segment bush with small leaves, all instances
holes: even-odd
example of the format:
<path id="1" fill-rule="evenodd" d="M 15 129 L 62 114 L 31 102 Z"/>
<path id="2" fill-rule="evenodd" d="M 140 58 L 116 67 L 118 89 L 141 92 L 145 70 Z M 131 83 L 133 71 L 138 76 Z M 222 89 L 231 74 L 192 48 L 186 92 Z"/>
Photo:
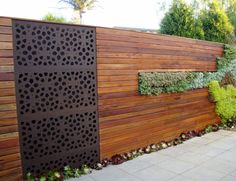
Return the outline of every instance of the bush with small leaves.
<path id="1" fill-rule="evenodd" d="M 215 81 L 212 81 L 209 85 L 209 91 L 214 100 L 216 104 L 216 112 L 221 118 L 223 122 L 225 122 L 230 119 L 236 117 L 236 89 L 235 87 L 231 85 L 227 85 L 226 88 L 222 87 L 220 87 L 219 82 Z"/>

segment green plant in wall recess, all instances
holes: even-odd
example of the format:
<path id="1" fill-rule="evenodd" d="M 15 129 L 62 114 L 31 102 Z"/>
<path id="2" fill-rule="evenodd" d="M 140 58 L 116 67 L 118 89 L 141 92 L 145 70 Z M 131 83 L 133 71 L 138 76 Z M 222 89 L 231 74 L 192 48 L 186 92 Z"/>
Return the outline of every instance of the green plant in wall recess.
<path id="1" fill-rule="evenodd" d="M 209 83 L 209 91 L 213 99 L 216 104 L 216 113 L 221 117 L 223 122 L 225 122 L 230 119 L 236 117 L 236 89 L 235 87 L 231 85 L 227 85 L 225 88 L 220 86 L 218 81 L 213 81 Z"/>
<path id="2" fill-rule="evenodd" d="M 140 86 L 139 88 L 142 93 L 147 94 L 157 94 L 157 95 L 164 92 L 182 92 L 187 89 L 189 83 L 190 84 L 192 80 L 193 82 L 194 76 L 194 75 L 189 72 L 178 72 L 174 73 L 172 72 L 169 72 L 165 73 L 142 73 L 141 72 L 139 82 L 140 80 Z"/>
<path id="3" fill-rule="evenodd" d="M 228 72 L 233 77 L 230 77 L 236 81 L 236 47 L 229 45 L 225 45 L 224 52 L 224 56 L 217 59 L 217 72 L 170 72 L 162 73 L 164 72 L 139 73 L 139 90 L 140 94 L 145 95 L 158 95 L 162 93 L 166 93 L 181 92 L 188 90 L 190 90 L 207 87 L 209 83 L 213 80 L 222 81 L 222 80 Z"/>

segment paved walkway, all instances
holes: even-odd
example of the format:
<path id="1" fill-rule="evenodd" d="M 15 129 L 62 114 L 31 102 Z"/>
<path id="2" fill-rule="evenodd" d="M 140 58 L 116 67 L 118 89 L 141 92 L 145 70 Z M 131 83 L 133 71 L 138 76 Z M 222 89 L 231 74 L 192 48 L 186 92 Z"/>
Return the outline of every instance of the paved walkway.
<path id="1" fill-rule="evenodd" d="M 99 171 L 93 171 L 93 173 L 82 177 L 78 179 L 71 179 L 68 181 L 163 181 L 167 180 L 174 181 L 188 181 L 192 180 L 201 181 L 214 181 L 218 180 L 227 181 L 236 181 L 236 132 L 222 130 L 217 132 L 207 134 L 202 137 L 197 137 L 183 143 L 183 144 L 153 153 L 150 154 L 146 154 L 135 159 L 116 166 L 109 166 Z"/>

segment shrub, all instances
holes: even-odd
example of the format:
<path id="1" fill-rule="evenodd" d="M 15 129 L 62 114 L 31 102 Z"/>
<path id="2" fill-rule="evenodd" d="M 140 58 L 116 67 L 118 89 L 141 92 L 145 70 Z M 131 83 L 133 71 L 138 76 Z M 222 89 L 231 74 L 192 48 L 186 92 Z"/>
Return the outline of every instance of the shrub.
<path id="1" fill-rule="evenodd" d="M 236 0 L 228 0 L 227 3 L 226 12 L 231 22 L 234 27 L 234 31 L 236 35 Z"/>
<path id="2" fill-rule="evenodd" d="M 213 0 L 213 1 L 208 3 L 208 8 L 203 10 L 202 11 L 200 17 L 201 21 L 203 25 L 203 29 L 205 37 L 205 40 L 214 41 L 225 43 L 232 43 L 233 41 L 234 34 L 234 30 L 232 25 L 228 17 L 223 8 L 222 8 L 217 0 Z"/>
<path id="3" fill-rule="evenodd" d="M 231 85 L 227 85 L 226 88 L 220 86 L 218 81 L 211 81 L 209 85 L 209 91 L 214 101 L 215 103 L 216 101 L 216 112 L 221 118 L 223 122 L 225 122 L 230 119 L 234 117 L 236 117 L 236 89 L 235 87 Z"/>
<path id="4" fill-rule="evenodd" d="M 165 15 L 160 25 L 160 33 L 185 37 L 193 38 L 204 39 L 204 33 L 202 27 L 202 22 L 197 19 L 194 16 L 193 8 L 185 3 L 183 0 L 174 0 L 170 9 Z"/>

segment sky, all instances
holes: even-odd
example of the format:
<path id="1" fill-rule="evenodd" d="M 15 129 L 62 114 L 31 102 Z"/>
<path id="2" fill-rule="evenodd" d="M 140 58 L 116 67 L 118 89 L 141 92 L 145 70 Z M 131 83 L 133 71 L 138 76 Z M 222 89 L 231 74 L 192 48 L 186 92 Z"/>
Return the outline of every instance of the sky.
<path id="1" fill-rule="evenodd" d="M 88 11 L 84 16 L 83 21 L 84 24 L 108 27 L 112 27 L 116 26 L 121 27 L 143 28 L 152 29 L 158 29 L 160 22 L 164 15 L 164 14 L 160 9 L 160 0 L 144 0 L 146 1 L 138 0 L 98 0 L 97 5 L 93 9 Z M 3 1 L 5 0 L 0 0 L 0 16 L 4 16 L 17 17 L 31 19 L 40 19 L 49 12 L 59 16 L 62 16 L 69 20 L 73 17 L 74 14 L 72 9 L 67 5 L 63 3 L 59 2 L 61 0 L 11 0 Z"/>

